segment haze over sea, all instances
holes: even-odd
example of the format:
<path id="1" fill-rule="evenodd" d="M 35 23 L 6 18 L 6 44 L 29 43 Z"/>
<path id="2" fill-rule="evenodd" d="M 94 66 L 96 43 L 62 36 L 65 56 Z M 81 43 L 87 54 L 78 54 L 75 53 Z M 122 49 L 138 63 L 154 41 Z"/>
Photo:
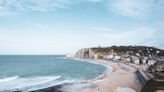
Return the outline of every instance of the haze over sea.
<path id="1" fill-rule="evenodd" d="M 70 59 L 66 59 L 64 56 L 60 55 L 50 55 L 52 56 L 44 55 L 39 55 L 41 56 L 33 55 L 21 55 L 23 56 L 17 55 L 13 55 L 7 56 L 3 55 L 1 56 L 0 57 L 0 91 L 9 90 L 18 90 L 29 91 L 44 88 L 61 84 L 66 83 L 71 83 L 78 82 L 90 79 L 94 79 L 101 75 L 106 69 L 106 67 L 101 65 L 84 62 L 81 62 L 77 60 Z"/>

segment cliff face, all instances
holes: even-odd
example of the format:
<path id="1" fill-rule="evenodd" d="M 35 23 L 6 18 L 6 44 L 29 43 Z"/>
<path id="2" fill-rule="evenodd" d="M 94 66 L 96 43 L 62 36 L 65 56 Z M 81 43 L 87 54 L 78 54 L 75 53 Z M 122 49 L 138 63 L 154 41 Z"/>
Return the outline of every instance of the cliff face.
<path id="1" fill-rule="evenodd" d="M 85 49 L 81 49 L 76 53 L 76 57 L 81 58 L 85 58 L 83 59 L 87 58 L 85 59 L 92 58 L 93 58 L 94 52 L 89 48 L 83 48 Z"/>
<path id="2" fill-rule="evenodd" d="M 101 57 L 107 55 L 113 54 L 118 55 L 120 56 L 125 54 L 134 55 L 139 54 L 140 56 L 144 56 L 146 57 L 151 55 L 152 56 L 164 56 L 164 50 L 158 49 L 158 48 L 143 46 L 113 46 L 109 47 L 105 47 L 101 48 L 103 47 L 93 48 L 87 48 L 79 50 L 76 54 L 77 57 L 82 58 L 92 58 L 97 57 L 98 59 L 99 55 Z"/>
<path id="3" fill-rule="evenodd" d="M 88 49 L 86 48 L 82 49 L 81 49 L 76 53 L 76 57 L 81 58 L 90 58 L 88 56 L 89 52 L 88 54 Z"/>

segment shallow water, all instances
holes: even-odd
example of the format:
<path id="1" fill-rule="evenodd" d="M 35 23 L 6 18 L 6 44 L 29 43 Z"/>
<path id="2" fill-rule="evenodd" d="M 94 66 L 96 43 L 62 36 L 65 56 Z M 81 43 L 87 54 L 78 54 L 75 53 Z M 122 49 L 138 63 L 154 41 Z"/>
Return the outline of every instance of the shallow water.
<path id="1" fill-rule="evenodd" d="M 85 80 L 98 78 L 97 77 L 100 75 L 107 69 L 105 66 L 101 65 L 94 64 L 85 62 L 81 62 L 77 60 L 68 59 L 64 58 L 65 57 L 61 55 L 51 56 L 41 55 L 43 56 L 32 56 L 26 55 L 28 56 L 0 56 L 0 91 L 9 90 L 26 90 L 24 91 L 34 90 L 42 88 L 44 88 L 60 84 L 74 82 L 79 82 Z"/>

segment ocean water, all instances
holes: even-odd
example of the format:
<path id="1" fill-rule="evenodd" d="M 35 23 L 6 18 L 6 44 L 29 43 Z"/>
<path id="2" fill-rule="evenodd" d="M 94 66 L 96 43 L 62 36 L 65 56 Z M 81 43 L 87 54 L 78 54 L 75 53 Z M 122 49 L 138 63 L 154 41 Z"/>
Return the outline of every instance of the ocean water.
<path id="1" fill-rule="evenodd" d="M 58 55 L 54 56 L 48 56 L 44 55 L 40 56 L 33 55 L 33 56 L 28 55 L 20 56 L 15 55 L 15 56 L 10 55 L 8 56 L 0 56 L 0 91 L 16 91 L 14 90 L 30 91 L 40 89 L 57 85 L 61 84 L 66 83 L 78 82 L 86 80 L 94 79 L 101 75 L 107 68 L 105 66 L 101 65 L 93 64 L 94 63 L 83 62 L 76 60 L 71 59 L 67 59 L 63 56 Z"/>

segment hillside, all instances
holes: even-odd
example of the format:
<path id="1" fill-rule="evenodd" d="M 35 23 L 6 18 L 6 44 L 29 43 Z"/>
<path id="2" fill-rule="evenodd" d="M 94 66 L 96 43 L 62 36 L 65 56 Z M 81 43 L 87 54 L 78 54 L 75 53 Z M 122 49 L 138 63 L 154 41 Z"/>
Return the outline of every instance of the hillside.
<path id="1" fill-rule="evenodd" d="M 136 54 L 137 53 L 138 53 L 143 56 L 146 56 L 152 54 L 150 55 L 164 56 L 164 50 L 159 49 L 154 47 L 142 46 L 113 46 L 109 47 L 104 47 L 90 48 L 91 49 L 95 52 L 104 53 L 110 53 L 112 51 L 116 53 L 120 53 L 124 54 L 124 53 L 128 52 L 132 55 Z"/>

